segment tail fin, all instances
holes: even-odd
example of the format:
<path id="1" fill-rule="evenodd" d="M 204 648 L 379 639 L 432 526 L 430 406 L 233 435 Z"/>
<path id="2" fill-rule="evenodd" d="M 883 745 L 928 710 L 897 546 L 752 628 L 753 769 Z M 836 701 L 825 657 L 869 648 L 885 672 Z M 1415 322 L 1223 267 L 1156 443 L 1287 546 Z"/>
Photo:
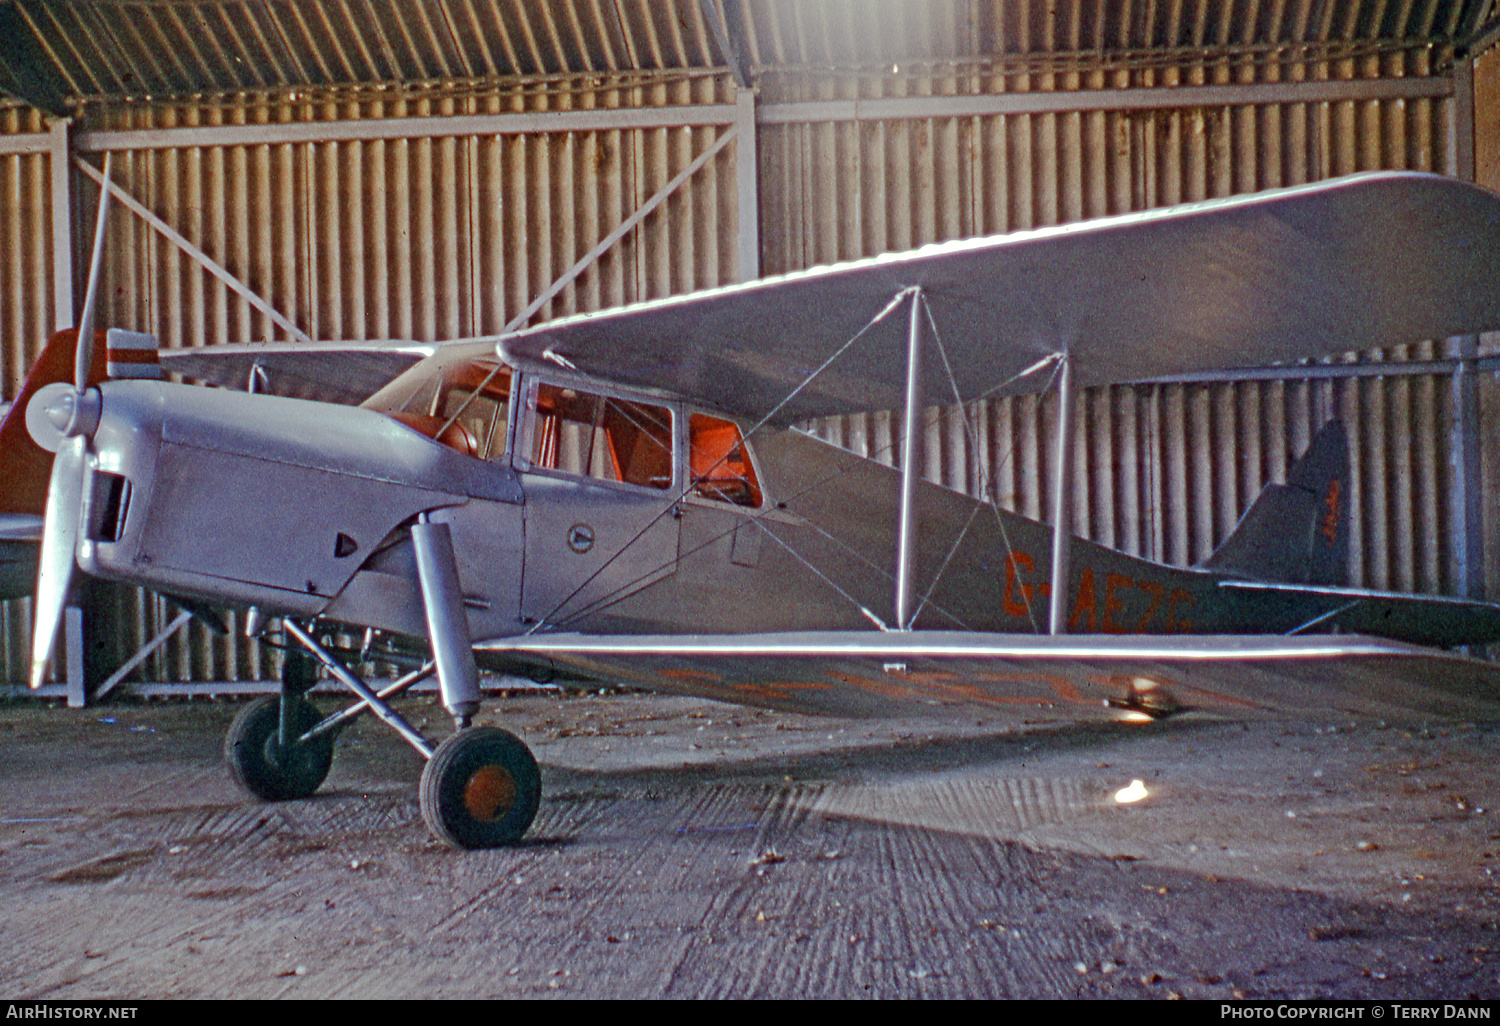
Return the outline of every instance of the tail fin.
<path id="1" fill-rule="evenodd" d="M 29 372 L 24 385 L 0 424 L 0 506 L 0 512 L 35 514 L 39 516 L 44 513 L 53 455 L 33 442 L 26 426 L 26 407 L 37 390 L 54 382 L 74 382 L 77 331 L 70 329 L 54 333 Z M 105 379 L 107 355 L 104 330 L 96 331 L 90 382 L 96 383 Z"/>
<path id="2" fill-rule="evenodd" d="M 1318 432 L 1307 452 L 1290 469 L 1287 485 L 1268 484 L 1229 536 L 1200 567 L 1255 580 L 1340 586 L 1347 583 L 1349 535 L 1349 458 L 1346 431 L 1339 421 L 1330 421 Z"/>

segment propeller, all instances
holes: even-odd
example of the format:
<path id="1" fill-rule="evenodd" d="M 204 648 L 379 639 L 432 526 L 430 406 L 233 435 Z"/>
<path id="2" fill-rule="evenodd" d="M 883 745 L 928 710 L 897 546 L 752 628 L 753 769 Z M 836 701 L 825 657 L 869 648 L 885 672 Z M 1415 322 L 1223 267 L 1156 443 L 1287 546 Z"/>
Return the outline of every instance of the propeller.
<path id="1" fill-rule="evenodd" d="M 95 311 L 100 281 L 110 193 L 110 156 L 106 153 L 101 198 L 85 302 L 78 328 L 74 388 L 59 385 L 40 390 L 27 409 L 27 422 L 38 442 L 49 448 L 40 436 L 50 426 L 57 441 L 44 516 L 36 597 L 33 609 L 34 623 L 30 687 L 40 688 L 51 658 L 75 569 L 89 441 L 100 420 L 101 401 L 99 392 L 88 387 L 93 357 Z"/>

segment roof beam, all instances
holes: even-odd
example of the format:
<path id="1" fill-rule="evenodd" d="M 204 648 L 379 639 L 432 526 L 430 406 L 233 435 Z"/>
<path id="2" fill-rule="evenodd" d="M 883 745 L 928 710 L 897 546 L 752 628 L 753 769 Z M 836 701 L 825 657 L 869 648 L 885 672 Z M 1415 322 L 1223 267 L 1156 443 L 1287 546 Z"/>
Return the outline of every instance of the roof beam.
<path id="1" fill-rule="evenodd" d="M 1456 92 L 1453 77 L 1441 76 L 1108 90 L 1057 91 L 768 104 L 757 104 L 757 124 L 1023 115 L 1104 110 L 1136 110 L 1257 105 L 1449 98 Z M 352 141 L 735 125 L 740 116 L 736 103 L 680 106 L 337 121 L 304 123 L 75 132 L 75 152 Z M 45 152 L 50 145 L 43 133 L 0 136 L 0 153 Z"/>
<path id="2" fill-rule="evenodd" d="M 1472 56 L 1477 56 L 1483 53 L 1500 41 L 1500 17 L 1477 29 L 1472 39 L 1459 48 L 1461 53 Z"/>
<path id="3" fill-rule="evenodd" d="M 464 136 L 716 126 L 733 125 L 737 108 L 733 103 L 665 107 L 525 112 L 485 115 L 350 120 L 280 124 L 79 132 L 75 136 L 76 149 L 86 152 L 125 150 L 406 139 Z"/>
<path id="4" fill-rule="evenodd" d="M 55 117 L 65 117 L 69 114 L 66 89 L 58 78 L 48 72 L 55 66 L 39 44 L 25 16 L 14 0 L 0 0 L 0 92 L 14 97 Z"/>
<path id="5" fill-rule="evenodd" d="M 1500 19 L 1494 15 L 1495 0 L 1485 0 L 1474 8 L 1470 23 L 1464 27 L 1456 48 L 1459 57 L 1479 55 L 1500 40 Z"/>
<path id="6" fill-rule="evenodd" d="M 1451 97 L 1455 88 L 1451 77 L 1423 77 L 1238 84 L 1234 85 L 1032 92 L 846 100 L 760 105 L 758 119 L 763 124 L 809 122 L 897 120 L 921 118 L 1041 114 L 1109 110 L 1138 110 Z"/>
<path id="7" fill-rule="evenodd" d="M 700 10 L 720 50 L 724 55 L 739 88 L 746 89 L 752 85 L 743 11 L 739 0 L 699 0 Z"/>

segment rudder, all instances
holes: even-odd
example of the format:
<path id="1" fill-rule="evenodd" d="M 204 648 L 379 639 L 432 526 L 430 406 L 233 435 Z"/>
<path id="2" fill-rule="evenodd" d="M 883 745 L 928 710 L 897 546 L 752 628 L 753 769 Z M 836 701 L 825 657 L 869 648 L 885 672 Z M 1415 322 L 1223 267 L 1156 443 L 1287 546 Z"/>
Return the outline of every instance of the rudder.
<path id="1" fill-rule="evenodd" d="M 1243 577 L 1250 580 L 1340 586 L 1347 583 L 1349 538 L 1349 460 L 1347 434 L 1341 422 L 1333 419 L 1319 431 L 1306 453 L 1291 467 L 1286 484 L 1267 484 L 1232 533 L 1200 567 Z"/>

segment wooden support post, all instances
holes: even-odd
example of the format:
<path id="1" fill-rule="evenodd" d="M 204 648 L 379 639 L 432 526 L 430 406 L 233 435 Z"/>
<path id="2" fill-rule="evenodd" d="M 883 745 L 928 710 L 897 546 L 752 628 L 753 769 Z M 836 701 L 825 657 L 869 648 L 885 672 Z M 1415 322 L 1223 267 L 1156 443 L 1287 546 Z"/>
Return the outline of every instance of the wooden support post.
<path id="1" fill-rule="evenodd" d="M 1483 546 L 1484 514 L 1477 359 L 1478 336 L 1463 336 L 1454 340 L 1459 358 L 1452 380 L 1453 410 L 1452 465 L 1453 543 L 1458 593 L 1465 598 L 1483 601 L 1485 590 L 1485 572 Z"/>

